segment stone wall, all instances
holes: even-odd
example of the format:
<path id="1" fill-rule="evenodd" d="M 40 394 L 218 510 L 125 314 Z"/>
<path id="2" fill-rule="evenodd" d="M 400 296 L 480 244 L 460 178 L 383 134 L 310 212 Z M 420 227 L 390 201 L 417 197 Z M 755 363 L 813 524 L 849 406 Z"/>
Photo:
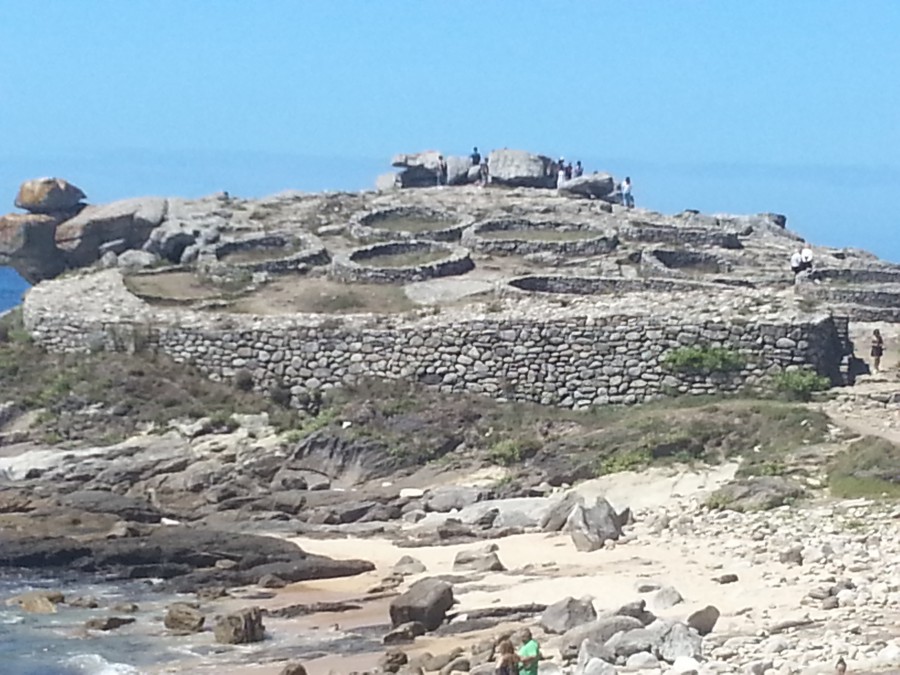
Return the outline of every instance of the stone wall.
<path id="1" fill-rule="evenodd" d="M 839 383 L 841 362 L 848 352 L 846 321 L 825 315 L 757 322 L 741 319 L 692 318 L 684 315 L 583 315 L 580 309 L 551 310 L 530 299 L 531 313 L 439 314 L 413 320 L 360 315 L 343 318 L 308 315 L 273 317 L 210 314 L 150 306 L 126 292 L 117 273 L 112 271 L 38 286 L 26 298 L 23 317 L 36 342 L 53 351 L 127 350 L 142 349 L 163 352 L 177 361 L 194 364 L 215 379 L 233 378 L 240 370 L 250 373 L 257 388 L 288 387 L 299 402 L 308 392 L 326 389 L 367 377 L 413 379 L 448 392 L 474 392 L 496 397 L 578 408 L 609 403 L 635 403 L 678 393 L 701 394 L 736 390 L 789 367 L 809 367 Z M 706 376 L 673 372 L 664 364 L 667 351 L 686 346 L 726 347 L 743 353 L 747 364 L 735 373 Z"/>
<path id="2" fill-rule="evenodd" d="M 461 244 L 474 251 L 491 254 L 508 255 L 526 255 L 538 253 L 549 253 L 566 256 L 591 256 L 608 254 L 617 248 L 619 241 L 615 233 L 585 224 L 567 223 L 510 218 L 484 221 L 475 224 L 463 232 Z M 570 232 L 585 233 L 585 238 L 561 239 L 541 239 L 536 235 L 541 232 L 561 233 Z M 515 238 L 493 238 L 489 235 L 494 232 L 515 233 Z"/>

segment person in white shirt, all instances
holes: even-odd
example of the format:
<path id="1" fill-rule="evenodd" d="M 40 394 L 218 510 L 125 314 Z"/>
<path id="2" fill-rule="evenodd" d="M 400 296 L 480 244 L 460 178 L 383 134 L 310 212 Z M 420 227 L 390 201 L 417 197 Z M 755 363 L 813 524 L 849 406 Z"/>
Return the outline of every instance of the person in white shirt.
<path id="1" fill-rule="evenodd" d="M 800 252 L 802 264 L 804 270 L 812 268 L 813 254 L 812 250 L 810 249 L 808 245 L 805 245 Z"/>
<path id="2" fill-rule="evenodd" d="M 626 177 L 622 182 L 620 187 L 622 198 L 622 205 L 629 209 L 634 207 L 634 201 L 632 193 L 632 185 L 630 177 Z"/>
<path id="3" fill-rule="evenodd" d="M 794 251 L 790 258 L 790 266 L 795 276 L 801 272 L 804 268 L 801 250 L 797 249 L 799 250 Z"/>

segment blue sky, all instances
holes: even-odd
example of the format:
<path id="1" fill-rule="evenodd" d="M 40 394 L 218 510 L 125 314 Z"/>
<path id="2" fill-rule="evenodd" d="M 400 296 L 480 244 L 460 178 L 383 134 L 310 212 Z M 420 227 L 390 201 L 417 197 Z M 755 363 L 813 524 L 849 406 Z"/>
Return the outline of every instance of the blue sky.
<path id="1" fill-rule="evenodd" d="M 286 189 L 359 189 L 371 186 L 393 153 L 435 148 L 451 154 L 507 146 L 582 159 L 588 168 L 632 175 L 638 202 L 656 209 L 786 213 L 791 226 L 818 243 L 861 246 L 900 262 L 895 202 L 900 177 L 900 1 L 756 0 L 609 2 L 378 0 L 307 2 L 300 0 L 0 0 L 0 193 L 11 201 L 20 180 L 46 173 L 70 178 L 96 202 L 149 193 L 194 196 L 222 189 L 253 197 Z"/>

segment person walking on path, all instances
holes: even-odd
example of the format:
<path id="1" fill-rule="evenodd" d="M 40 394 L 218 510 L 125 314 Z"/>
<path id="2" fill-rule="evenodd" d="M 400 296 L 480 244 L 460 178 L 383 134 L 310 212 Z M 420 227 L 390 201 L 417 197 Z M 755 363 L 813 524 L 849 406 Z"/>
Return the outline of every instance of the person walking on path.
<path id="1" fill-rule="evenodd" d="M 623 206 L 626 208 L 630 209 L 634 207 L 634 201 L 632 191 L 632 183 L 630 177 L 625 177 L 620 186 Z"/>
<path id="2" fill-rule="evenodd" d="M 872 337 L 870 354 L 873 360 L 873 369 L 876 373 L 880 372 L 881 359 L 884 352 L 884 341 L 879 329 L 874 329 Z"/>
<path id="3" fill-rule="evenodd" d="M 530 629 L 522 629 L 521 635 L 523 643 L 522 647 L 518 650 L 519 670 L 519 675 L 538 675 L 539 663 L 541 655 L 539 645 L 537 641 L 533 639 Z"/>

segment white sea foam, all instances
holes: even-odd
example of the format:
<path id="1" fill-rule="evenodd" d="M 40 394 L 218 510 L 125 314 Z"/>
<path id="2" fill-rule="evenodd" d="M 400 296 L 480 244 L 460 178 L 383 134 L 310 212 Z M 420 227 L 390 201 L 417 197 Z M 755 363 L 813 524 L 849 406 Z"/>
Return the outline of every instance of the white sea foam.
<path id="1" fill-rule="evenodd" d="M 101 656 L 97 654 L 86 654 L 72 657 L 66 660 L 65 665 L 84 675 L 140 675 L 140 671 L 132 666 L 126 664 L 109 662 Z"/>

